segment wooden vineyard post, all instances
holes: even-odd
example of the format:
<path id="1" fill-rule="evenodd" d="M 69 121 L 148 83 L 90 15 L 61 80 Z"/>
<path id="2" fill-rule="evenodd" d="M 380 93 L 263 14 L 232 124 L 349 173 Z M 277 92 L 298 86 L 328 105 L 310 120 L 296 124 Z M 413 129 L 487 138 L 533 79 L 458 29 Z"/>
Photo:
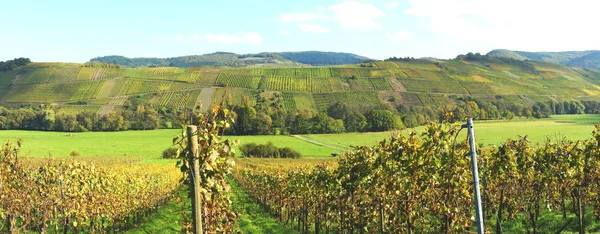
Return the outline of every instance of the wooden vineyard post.
<path id="1" fill-rule="evenodd" d="M 193 230 L 195 234 L 203 234 L 202 212 L 201 208 L 202 200 L 200 193 L 200 175 L 199 173 L 200 167 L 198 151 L 198 135 L 197 126 L 193 125 L 187 126 L 188 148 L 189 154 L 188 165 L 190 172 L 190 187 L 192 206 Z"/>

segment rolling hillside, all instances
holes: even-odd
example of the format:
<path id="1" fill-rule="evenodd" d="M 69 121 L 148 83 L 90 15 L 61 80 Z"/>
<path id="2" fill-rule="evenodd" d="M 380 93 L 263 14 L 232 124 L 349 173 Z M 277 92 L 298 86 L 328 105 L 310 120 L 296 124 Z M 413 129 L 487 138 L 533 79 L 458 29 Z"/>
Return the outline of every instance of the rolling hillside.
<path id="1" fill-rule="evenodd" d="M 492 56 L 508 58 L 520 60 L 532 60 L 542 62 L 558 63 L 569 66 L 595 70 L 600 70 L 600 51 L 579 51 L 557 52 L 536 52 L 514 51 L 502 49 L 490 51 L 488 54 Z"/>
<path id="2" fill-rule="evenodd" d="M 43 103 L 61 106 L 64 111 L 73 112 L 90 110 L 105 114 L 131 100 L 167 107 L 191 108 L 201 103 L 213 102 L 220 99 L 228 86 L 227 101 L 238 104 L 247 95 L 253 102 L 259 97 L 280 100 L 286 110 L 299 110 L 303 109 L 323 111 L 333 103 L 340 101 L 357 110 L 365 110 L 375 108 L 394 108 L 400 105 L 409 107 L 424 106 L 439 107 L 470 96 L 482 100 L 501 100 L 529 104 L 539 101 L 596 100 L 600 97 L 600 73 L 551 63 L 502 59 L 489 59 L 478 61 L 456 60 L 445 60 L 380 61 L 371 63 L 321 67 L 251 68 L 201 67 L 114 68 L 88 67 L 81 64 L 41 63 L 32 63 L 9 72 L 0 72 L 0 105 L 19 105 L 23 103 Z"/>
<path id="3" fill-rule="evenodd" d="M 170 58 L 129 58 L 121 56 L 110 56 L 98 57 L 90 60 L 90 62 L 99 62 L 111 64 L 117 64 L 123 67 L 183 67 L 206 66 L 226 66 L 235 67 L 258 66 L 274 66 L 278 67 L 303 66 L 310 65 L 314 66 L 323 65 L 336 65 L 356 63 L 362 62 L 370 59 L 369 58 L 348 53 L 323 52 L 317 51 L 305 51 L 303 52 L 260 53 L 258 54 L 247 54 L 241 55 L 225 52 L 218 52 L 210 54 L 186 56 Z"/>

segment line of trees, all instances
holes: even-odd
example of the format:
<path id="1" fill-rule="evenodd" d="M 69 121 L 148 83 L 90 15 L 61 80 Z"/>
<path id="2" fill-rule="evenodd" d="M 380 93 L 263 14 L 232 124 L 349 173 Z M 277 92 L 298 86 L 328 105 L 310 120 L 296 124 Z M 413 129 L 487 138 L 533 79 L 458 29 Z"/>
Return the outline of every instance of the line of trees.
<path id="1" fill-rule="evenodd" d="M 29 63 L 31 63 L 31 60 L 28 58 L 24 58 L 20 57 L 22 58 L 16 58 L 12 60 L 2 61 L 0 61 L 0 71 L 5 72 L 10 71 L 18 67 L 23 66 Z"/>
<path id="2" fill-rule="evenodd" d="M 426 124 L 431 121 L 438 122 L 446 119 L 447 115 L 451 113 L 454 120 L 462 120 L 469 116 L 473 117 L 474 119 L 485 120 L 506 119 L 510 120 L 518 117 L 523 118 L 547 118 L 551 115 L 572 114 L 600 114 L 600 102 L 596 101 L 588 101 L 536 102 L 531 105 L 527 105 L 523 103 L 511 102 L 501 99 L 494 101 L 484 101 L 469 97 L 470 98 L 458 98 L 456 104 L 443 106 L 439 108 L 424 106 L 419 106 L 409 107 L 401 105 L 396 108 L 398 115 L 400 115 L 403 123 L 406 127 L 410 128 Z"/>
<path id="3" fill-rule="evenodd" d="M 13 109 L 9 109 L 0 106 L 0 130 L 34 130 L 55 131 L 74 132 L 97 131 L 149 130 L 161 128 L 179 128 L 185 121 L 186 114 L 181 110 L 176 109 L 154 108 L 148 105 L 139 104 L 135 106 L 126 106 L 121 110 L 115 111 L 105 115 L 100 115 L 94 112 L 65 113 L 58 110 L 42 106 Z"/>
<path id="4" fill-rule="evenodd" d="M 241 105 L 235 105 L 230 108 L 235 112 L 235 124 L 232 128 L 228 130 L 227 134 L 232 135 L 256 135 L 279 134 L 317 134 L 351 132 L 378 131 L 385 131 L 403 128 L 402 120 L 396 115 L 389 110 L 380 110 L 376 109 L 370 110 L 364 113 L 349 108 L 346 104 L 339 102 L 330 106 L 326 112 L 315 112 L 304 110 L 287 111 L 280 105 L 276 106 L 266 104 L 260 100 L 254 105 L 251 105 L 249 99 L 245 98 Z"/>
<path id="5" fill-rule="evenodd" d="M 456 103 L 444 106 L 410 106 L 399 105 L 394 109 L 374 109 L 362 111 L 351 108 L 343 102 L 334 103 L 323 112 L 316 112 L 304 110 L 285 111 L 282 103 L 259 98 L 255 104 L 251 104 L 249 98 L 245 97 L 240 105 L 229 105 L 230 109 L 234 112 L 235 124 L 226 131 L 227 135 L 313 134 L 376 131 L 385 131 L 420 126 L 430 122 L 441 122 L 451 116 L 454 121 L 463 120 L 468 116 L 481 120 L 524 118 L 545 118 L 557 114 L 600 114 L 600 101 L 590 101 L 536 102 L 532 104 L 520 103 L 499 98 L 493 101 L 485 101 L 470 97 L 456 99 Z M 162 128 L 178 128 L 193 119 L 195 115 L 191 111 L 173 108 L 151 106 L 133 98 L 122 107 L 106 115 L 99 115 L 94 112 L 66 113 L 47 106 L 33 106 L 9 109 L 0 106 L 0 130 L 14 129 L 77 132 L 94 131 L 148 130 Z"/>

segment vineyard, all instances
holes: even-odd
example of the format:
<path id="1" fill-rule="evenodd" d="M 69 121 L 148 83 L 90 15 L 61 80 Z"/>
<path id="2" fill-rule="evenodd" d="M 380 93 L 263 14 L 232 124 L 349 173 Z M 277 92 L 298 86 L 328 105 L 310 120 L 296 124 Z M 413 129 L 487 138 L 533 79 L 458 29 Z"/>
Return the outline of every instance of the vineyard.
<path id="1" fill-rule="evenodd" d="M 6 85 L 11 84 L 13 79 L 15 78 L 16 74 L 16 72 L 12 71 L 8 72 L 0 72 L 0 85 Z"/>
<path id="2" fill-rule="evenodd" d="M 162 106 L 172 107 L 187 108 L 193 109 L 197 98 L 200 93 L 200 90 L 195 90 L 191 91 L 168 92 L 161 94 L 160 98 L 157 103 L 157 105 Z"/>
<path id="3" fill-rule="evenodd" d="M 268 90 L 286 91 L 303 92 L 310 92 L 312 86 L 309 78 L 287 76 L 285 77 L 263 77 L 260 81 L 258 88 Z"/>
<path id="4" fill-rule="evenodd" d="M 7 98 L 6 102 L 41 102 L 39 103 L 58 101 L 69 101 L 79 86 L 77 83 L 66 83 L 60 84 L 50 83 L 48 84 L 22 85 L 13 87 L 10 91 Z"/>
<path id="5" fill-rule="evenodd" d="M 4 86 L 1 102 L 18 104 L 39 103 L 61 103 L 81 100 L 90 103 L 105 105 L 110 98 L 124 96 L 155 95 L 142 101 L 148 104 L 170 105 L 174 103 L 159 94 L 166 93 L 174 94 L 204 88 L 218 88 L 226 86 L 247 91 L 236 91 L 229 100 L 238 105 L 242 99 L 241 93 L 251 93 L 250 100 L 256 92 L 287 92 L 283 105 L 290 110 L 323 110 L 329 105 L 338 101 L 352 103 L 360 109 L 368 109 L 367 106 L 392 108 L 402 105 L 409 107 L 428 105 L 438 106 L 454 104 L 459 98 L 463 100 L 476 96 L 480 100 L 510 99 L 516 96 L 528 96 L 519 102 L 529 105 L 534 101 L 567 100 L 596 100 L 600 92 L 600 73 L 558 65 L 534 62 L 516 62 L 494 61 L 482 62 L 459 60 L 410 60 L 406 61 L 376 61 L 360 64 L 314 67 L 245 67 L 241 68 L 227 67 L 141 67 L 133 68 L 91 67 L 81 64 L 49 63 L 32 63 L 14 70 L 0 73 L 0 86 Z M 375 98 L 380 92 L 397 91 L 397 99 L 388 95 L 384 98 Z M 449 95 L 442 99 L 435 94 Z M 367 95 L 367 99 L 355 98 Z"/>
<path id="6" fill-rule="evenodd" d="M 460 83 L 471 95 L 486 94 L 490 94 L 495 93 L 494 91 L 489 84 L 478 82 L 460 82 Z"/>
<path id="7" fill-rule="evenodd" d="M 416 93 L 401 93 L 402 98 L 405 105 L 414 106 L 420 106 L 424 104 L 420 101 L 420 99 Z"/>
<path id="8" fill-rule="evenodd" d="M 331 68 L 331 73 L 332 77 L 340 77 L 345 78 L 354 77 L 358 77 L 360 76 L 357 68 Z"/>
<path id="9" fill-rule="evenodd" d="M 154 81 L 139 79 L 124 79 L 119 91 L 117 95 L 119 96 L 137 94 L 155 93 L 160 92 L 168 91 L 192 89 L 197 87 L 191 84 L 178 82 L 158 81 Z"/>
<path id="10" fill-rule="evenodd" d="M 91 81 L 89 82 L 80 82 L 77 88 L 70 99 L 71 100 L 85 100 L 95 98 L 102 89 L 101 89 L 104 85 L 104 81 Z"/>
<path id="11" fill-rule="evenodd" d="M 316 110 L 316 107 L 313 100 L 313 96 L 307 93 L 294 93 L 293 98 L 294 96 L 294 100 L 295 108 L 298 110 Z"/>
<path id="12" fill-rule="evenodd" d="M 42 68 L 30 70 L 20 75 L 18 79 L 15 80 L 15 84 L 24 84 L 47 83 L 53 83 L 70 82 L 76 80 L 80 69 L 79 67 L 58 67 L 60 68 L 52 67 Z"/>
<path id="13" fill-rule="evenodd" d="M 224 73 L 220 73 L 216 80 L 216 84 L 218 84 L 222 86 L 235 87 L 253 89 L 257 89 L 259 84 L 260 79 L 261 78 L 250 75 L 240 74 Z"/>
<path id="14" fill-rule="evenodd" d="M 380 102 L 378 93 L 370 92 L 346 92 L 324 93 L 314 93 L 312 96 L 315 104 L 318 110 L 323 111 L 333 104 L 337 102 L 341 102 L 345 103 L 349 107 L 358 110 L 364 111 L 378 108 L 382 106 L 381 102 Z"/>
<path id="15" fill-rule="evenodd" d="M 437 81 L 433 80 L 411 79 L 401 79 L 400 82 L 406 89 L 407 91 L 414 92 L 439 93 L 467 94 L 467 90 L 458 82 L 454 81 Z"/>
<path id="16" fill-rule="evenodd" d="M 442 95 L 436 94 L 419 93 L 417 95 L 421 103 L 425 106 L 435 107 L 439 107 L 443 106 L 448 102 L 447 98 Z"/>
<path id="17" fill-rule="evenodd" d="M 332 77 L 331 73 L 330 68 L 326 67 L 315 67 L 313 68 L 278 68 L 274 69 L 258 68 L 252 69 L 251 74 L 254 76 L 276 76 L 307 77 Z"/>
<path id="18" fill-rule="evenodd" d="M 309 160 L 295 161 L 246 159 L 238 160 L 234 175 L 235 180 L 258 202 L 267 208 L 279 221 L 301 233 L 465 233 L 474 231 L 471 174 L 468 157 L 469 147 L 458 125 L 431 124 L 420 134 L 413 132 L 407 135 L 400 134 L 384 140 L 372 147 L 358 147 L 335 162 L 319 163 Z M 479 163 L 486 230 L 497 233 L 545 233 L 560 230 L 575 232 L 598 232 L 597 220 L 600 216 L 600 126 L 596 126 L 591 139 L 577 142 L 565 140 L 554 142 L 548 141 L 536 147 L 532 146 L 526 136 L 507 141 L 499 146 L 480 151 Z"/>
<path id="19" fill-rule="evenodd" d="M 52 232 L 77 233 L 81 232 L 92 233 L 121 232 L 132 227 L 134 223 L 139 223 L 155 211 L 161 205 L 165 204 L 178 189 L 182 173 L 174 169 L 172 165 L 142 164 L 126 159 L 121 160 L 108 158 L 106 162 L 99 160 L 88 162 L 84 160 L 65 159 L 61 160 L 23 160 L 19 155 L 20 142 L 4 144 L 0 153 L 0 212 L 0 232 L 21 233 L 30 230 L 43 233 Z"/>
<path id="20" fill-rule="evenodd" d="M 283 102 L 283 105 L 286 110 L 291 111 L 297 110 L 297 107 L 294 96 L 294 93 L 286 92 L 282 92 L 281 94 Z"/>
<path id="21" fill-rule="evenodd" d="M 87 112 L 96 113 L 100 110 L 100 106 L 88 105 L 64 105 L 60 107 L 60 108 L 57 112 L 57 114 L 67 114 L 76 115 L 79 113 Z"/>
<path id="22" fill-rule="evenodd" d="M 225 97 L 225 102 L 230 103 L 241 103 L 245 96 L 249 99 L 251 105 L 255 105 L 257 98 L 258 93 L 254 90 L 245 89 L 237 88 L 219 88 L 214 92 L 212 100 L 216 103 L 221 102 L 223 97 Z"/>

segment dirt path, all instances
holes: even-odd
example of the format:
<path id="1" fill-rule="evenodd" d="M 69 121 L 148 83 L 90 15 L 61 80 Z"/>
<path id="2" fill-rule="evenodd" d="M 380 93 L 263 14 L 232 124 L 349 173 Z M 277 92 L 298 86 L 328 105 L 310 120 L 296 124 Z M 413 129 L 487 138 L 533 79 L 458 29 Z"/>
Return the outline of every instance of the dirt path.
<path id="1" fill-rule="evenodd" d="M 321 142 L 317 141 L 304 137 L 300 135 L 293 135 L 291 136 L 307 142 L 321 146 L 326 147 L 344 152 L 348 150 L 349 150 L 349 148 L 345 148 L 338 146 L 331 145 Z"/>

